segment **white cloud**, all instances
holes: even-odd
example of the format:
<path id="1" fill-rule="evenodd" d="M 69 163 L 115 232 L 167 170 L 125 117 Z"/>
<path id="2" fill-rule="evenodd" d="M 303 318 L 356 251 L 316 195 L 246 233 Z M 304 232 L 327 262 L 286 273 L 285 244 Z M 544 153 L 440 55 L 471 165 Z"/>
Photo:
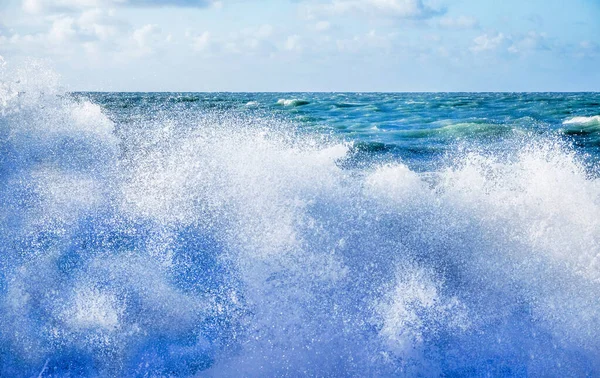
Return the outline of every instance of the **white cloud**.
<path id="1" fill-rule="evenodd" d="M 470 49 L 475 52 L 493 51 L 501 47 L 505 43 L 507 39 L 503 33 L 498 33 L 495 35 L 490 35 L 486 33 L 477 37 L 473 40 L 474 44 Z"/>
<path id="2" fill-rule="evenodd" d="M 277 37 L 274 27 L 268 23 L 260 26 L 252 28 L 245 28 L 237 32 L 234 32 L 225 37 L 222 42 L 225 47 L 224 51 L 240 54 L 249 54 L 268 55 L 277 50 L 274 44 L 273 39 Z"/>
<path id="3" fill-rule="evenodd" d="M 117 36 L 124 31 L 124 25 L 113 18 L 113 12 L 99 9 L 92 9 L 83 12 L 77 16 L 65 15 L 53 16 L 47 17 L 52 23 L 49 30 L 46 35 L 39 35 L 40 38 L 45 39 L 50 43 L 55 44 L 62 44 L 74 42 L 89 41 L 106 41 Z"/>
<path id="4" fill-rule="evenodd" d="M 298 35 L 290 35 L 292 36 L 288 36 L 284 45 L 285 50 L 290 51 L 294 51 L 298 52 L 302 51 L 301 41 L 301 37 Z"/>
<path id="5" fill-rule="evenodd" d="M 258 29 L 254 30 L 251 29 L 246 31 L 248 35 L 249 34 L 252 35 L 256 38 L 261 39 L 265 39 L 271 37 L 272 34 L 274 29 L 272 25 L 266 24 L 265 25 L 261 25 Z"/>
<path id="6" fill-rule="evenodd" d="M 99 51 L 99 46 L 91 46 L 100 42 L 109 45 L 115 45 L 114 40 L 118 40 L 117 36 L 126 33 L 127 29 L 125 24 L 115 19 L 112 11 L 106 11 L 98 9 L 91 9 L 78 14 L 64 14 L 47 16 L 41 19 L 40 32 L 28 34 L 23 34 L 10 30 L 0 37 L 0 43 L 7 48 L 13 48 L 13 52 L 26 55 L 52 54 L 67 55 L 81 47 L 88 51 Z"/>
<path id="7" fill-rule="evenodd" d="M 30 13 L 36 13 L 41 12 L 43 8 L 43 3 L 39 0 L 24 0 L 22 4 L 22 7 L 25 12 Z"/>
<path id="8" fill-rule="evenodd" d="M 80 10 L 92 8 L 104 8 L 118 6 L 145 7 L 163 7 L 167 6 L 176 7 L 206 7 L 212 5 L 216 7 L 222 7 L 222 1 L 206 0 L 22 0 L 22 8 L 25 12 L 32 13 L 36 13 L 71 10 Z"/>
<path id="9" fill-rule="evenodd" d="M 160 28 L 156 25 L 147 25 L 134 29 L 126 23 L 119 20 L 113 10 L 105 10 L 97 8 L 91 8 L 78 12 L 64 13 L 46 16 L 40 19 L 41 23 L 39 28 L 43 31 L 32 34 L 21 34 L 14 32 L 4 36 L 0 35 L 0 45 L 12 55 L 17 55 L 35 57 L 50 57 L 55 60 L 85 62 L 80 59 L 88 57 L 89 62 L 114 59 L 121 61 L 153 54 L 166 43 L 167 38 L 163 38 Z"/>
<path id="10" fill-rule="evenodd" d="M 532 31 L 522 38 L 515 41 L 513 43 L 508 49 L 509 52 L 515 54 L 541 50 L 549 50 L 548 44 L 546 40 L 546 33 L 538 33 Z"/>
<path id="11" fill-rule="evenodd" d="M 247 28 L 224 35 L 214 35 L 206 30 L 200 34 L 195 34 L 189 30 L 186 33 L 186 37 L 189 41 L 189 44 L 194 51 L 215 54 L 219 53 L 242 54 L 251 54 L 268 55 L 276 50 L 272 39 L 276 37 L 273 26 L 269 24 L 265 24 L 260 26 L 252 28 Z"/>
<path id="12" fill-rule="evenodd" d="M 173 42 L 173 38 L 171 34 L 165 35 L 161 27 L 155 24 L 147 24 L 136 29 L 131 33 L 130 38 L 123 43 L 119 48 L 119 51 L 116 52 L 119 59 L 125 59 L 146 57 L 151 55 L 155 55 L 162 50 L 166 49 L 169 44 Z"/>
<path id="13" fill-rule="evenodd" d="M 474 39 L 470 50 L 475 53 L 486 52 L 484 51 L 509 53 L 514 55 L 519 54 L 526 54 L 538 51 L 551 50 L 553 46 L 549 42 L 545 33 L 540 33 L 533 31 L 526 34 L 510 35 L 506 35 L 502 33 L 489 34 L 487 33 L 479 36 Z"/>
<path id="14" fill-rule="evenodd" d="M 209 48 L 211 43 L 212 37 L 210 32 L 206 31 L 205 31 L 199 35 L 193 36 L 191 37 L 192 41 L 192 48 L 196 51 L 207 51 Z"/>
<path id="15" fill-rule="evenodd" d="M 49 42 L 57 44 L 62 43 L 68 42 L 74 39 L 78 34 L 75 28 L 75 19 L 68 17 L 61 17 L 54 21 L 50 30 L 47 35 Z"/>
<path id="16" fill-rule="evenodd" d="M 142 27 L 135 30 L 132 35 L 133 40 L 135 41 L 140 48 L 147 48 L 156 37 L 158 35 L 161 33 L 161 29 L 155 24 L 147 24 Z"/>
<path id="17" fill-rule="evenodd" d="M 323 32 L 328 31 L 331 27 L 331 26 L 330 22 L 326 21 L 318 21 L 314 26 L 314 30 L 318 32 Z"/>
<path id="18" fill-rule="evenodd" d="M 337 51 L 344 53 L 366 53 L 375 50 L 379 53 L 387 53 L 393 50 L 397 41 L 397 34 L 393 33 L 385 34 L 381 35 L 374 30 L 372 30 L 363 35 L 358 35 L 348 39 L 338 39 L 336 42 Z"/>
<path id="19" fill-rule="evenodd" d="M 115 14 L 114 10 L 105 11 L 98 9 L 92 9 L 84 12 L 80 15 L 77 22 L 80 28 L 95 36 L 98 40 L 105 41 L 115 37 L 122 32 L 125 27 L 124 23 L 120 22 L 114 18 Z"/>
<path id="20" fill-rule="evenodd" d="M 585 40 L 578 43 L 575 47 L 575 56 L 579 58 L 592 58 L 600 55 L 600 45 L 594 41 Z"/>
<path id="21" fill-rule="evenodd" d="M 114 5 L 115 4 L 120 4 L 124 1 L 118 0 L 51 0 L 53 1 L 45 0 L 23 0 L 22 7 L 25 12 L 32 13 L 37 13 L 66 10 L 91 8 Z"/>
<path id="22" fill-rule="evenodd" d="M 427 5 L 421 0 L 333 0 L 326 3 L 310 4 L 306 7 L 305 11 L 308 18 L 314 18 L 320 15 L 333 15 L 354 14 L 362 17 L 367 16 L 369 17 L 407 19 L 426 19 L 444 13 L 445 10 L 435 9 Z"/>

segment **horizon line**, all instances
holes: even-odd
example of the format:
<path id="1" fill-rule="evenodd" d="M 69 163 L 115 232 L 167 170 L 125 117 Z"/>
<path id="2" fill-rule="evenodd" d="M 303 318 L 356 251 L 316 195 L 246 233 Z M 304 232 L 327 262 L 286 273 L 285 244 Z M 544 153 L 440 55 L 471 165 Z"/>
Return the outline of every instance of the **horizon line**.
<path id="1" fill-rule="evenodd" d="M 66 92 L 71 93 L 219 93 L 242 94 L 284 94 L 282 93 L 290 94 L 301 93 L 305 94 L 309 93 L 320 94 L 460 94 L 462 93 L 477 94 L 545 94 L 555 93 L 568 94 L 599 94 L 600 90 L 587 91 L 231 91 L 227 90 L 221 91 L 157 91 L 153 90 L 149 91 L 121 90 L 112 91 L 100 90 L 75 90 Z"/>

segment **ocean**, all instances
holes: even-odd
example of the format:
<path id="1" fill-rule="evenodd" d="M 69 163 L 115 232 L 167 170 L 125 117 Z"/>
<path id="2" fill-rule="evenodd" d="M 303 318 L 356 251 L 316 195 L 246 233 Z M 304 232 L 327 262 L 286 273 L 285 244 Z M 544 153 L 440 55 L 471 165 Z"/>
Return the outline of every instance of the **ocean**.
<path id="1" fill-rule="evenodd" d="M 600 376 L 600 93 L 74 93 L 61 90 L 53 78 L 28 76 L 26 80 L 5 80 L 0 85 L 0 376 L 5 377 L 288 377 L 311 376 L 344 377 L 428 377 L 539 376 L 576 377 Z"/>

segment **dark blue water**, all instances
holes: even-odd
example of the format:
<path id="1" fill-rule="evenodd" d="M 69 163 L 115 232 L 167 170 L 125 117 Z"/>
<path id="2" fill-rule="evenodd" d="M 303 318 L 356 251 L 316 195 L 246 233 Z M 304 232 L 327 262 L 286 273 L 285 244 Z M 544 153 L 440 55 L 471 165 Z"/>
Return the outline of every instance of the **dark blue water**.
<path id="1" fill-rule="evenodd" d="M 600 374 L 600 263 L 600 180 L 597 175 L 600 134 L 600 94 L 329 94 L 63 93 L 45 83 L 30 88 L 11 79 L 0 86 L 0 376 L 86 377 L 291 376 L 595 376 Z"/>

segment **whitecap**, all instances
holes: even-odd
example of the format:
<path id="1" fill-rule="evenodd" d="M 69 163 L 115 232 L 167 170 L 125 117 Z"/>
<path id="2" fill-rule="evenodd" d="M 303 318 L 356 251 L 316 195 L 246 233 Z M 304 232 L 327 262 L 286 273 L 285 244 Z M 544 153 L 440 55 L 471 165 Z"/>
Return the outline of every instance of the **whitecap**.
<path id="1" fill-rule="evenodd" d="M 571 118 L 564 121 L 563 124 L 567 125 L 571 124 L 580 125 L 599 125 L 600 123 L 600 115 L 596 115 L 596 116 L 585 117 L 581 116 Z"/>

